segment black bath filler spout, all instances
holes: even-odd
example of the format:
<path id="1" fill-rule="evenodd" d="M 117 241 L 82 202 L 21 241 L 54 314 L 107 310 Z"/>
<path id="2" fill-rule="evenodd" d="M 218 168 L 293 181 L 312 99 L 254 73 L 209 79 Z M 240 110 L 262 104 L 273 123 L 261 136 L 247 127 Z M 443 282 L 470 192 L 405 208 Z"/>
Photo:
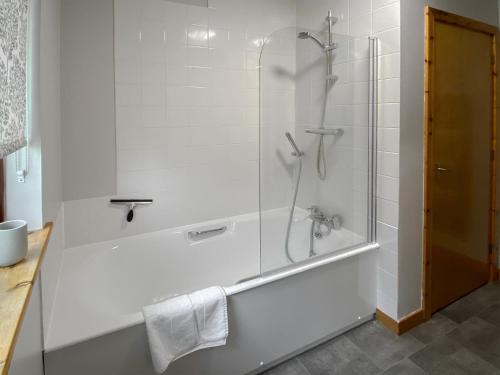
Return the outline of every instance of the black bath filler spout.
<path id="1" fill-rule="evenodd" d="M 126 219 L 129 223 L 133 221 L 134 215 L 134 210 L 136 206 L 143 205 L 150 205 L 153 203 L 153 199 L 111 199 L 109 204 L 116 205 L 126 205 L 127 207 L 127 212 Z"/>

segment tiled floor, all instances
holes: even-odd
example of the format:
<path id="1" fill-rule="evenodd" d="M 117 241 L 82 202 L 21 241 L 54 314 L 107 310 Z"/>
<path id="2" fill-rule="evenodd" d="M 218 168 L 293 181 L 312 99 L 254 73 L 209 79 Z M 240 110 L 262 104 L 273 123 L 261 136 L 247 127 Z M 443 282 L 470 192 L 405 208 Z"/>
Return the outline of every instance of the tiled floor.
<path id="1" fill-rule="evenodd" d="M 408 375 L 433 374 L 447 375 L 476 374 L 480 375 L 495 374 L 500 375 L 500 283 L 488 285 L 474 292 L 434 315 L 433 319 L 398 337 L 384 328 L 377 321 L 372 321 L 296 357 L 266 372 L 265 375 L 316 375 L 351 374 L 357 375 L 372 374 Z"/>

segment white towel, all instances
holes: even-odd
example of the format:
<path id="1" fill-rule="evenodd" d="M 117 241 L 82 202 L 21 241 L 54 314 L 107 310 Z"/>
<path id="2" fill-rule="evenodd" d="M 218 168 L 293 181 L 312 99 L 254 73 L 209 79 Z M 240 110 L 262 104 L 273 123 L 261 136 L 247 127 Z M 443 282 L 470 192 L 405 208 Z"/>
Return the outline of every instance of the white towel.
<path id="1" fill-rule="evenodd" d="M 143 309 L 151 355 L 154 367 L 157 373 L 161 374 L 166 370 L 171 362 L 185 355 L 201 349 L 218 346 L 225 345 L 228 332 L 227 302 L 224 290 L 220 287 L 212 287 L 200 291 L 175 297 L 154 305 L 146 306 Z"/>

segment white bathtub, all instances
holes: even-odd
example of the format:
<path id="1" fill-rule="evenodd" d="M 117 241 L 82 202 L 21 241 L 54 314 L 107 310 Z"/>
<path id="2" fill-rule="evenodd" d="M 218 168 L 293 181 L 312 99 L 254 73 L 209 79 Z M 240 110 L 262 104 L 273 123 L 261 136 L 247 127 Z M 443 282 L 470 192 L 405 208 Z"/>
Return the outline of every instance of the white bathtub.
<path id="1" fill-rule="evenodd" d="M 49 331 L 45 344 L 46 375 L 88 374 L 145 375 L 153 374 L 146 339 L 141 307 L 175 295 L 215 285 L 223 285 L 229 297 L 230 335 L 226 346 L 202 351 L 178 360 L 167 370 L 167 374 L 237 375 L 260 371 L 322 340 L 333 336 L 372 317 L 376 302 L 376 261 L 372 250 L 377 248 L 376 244 L 360 245 L 361 237 L 345 229 L 334 231 L 326 239 L 314 243 L 319 256 L 308 260 L 310 223 L 304 211 L 298 210 L 290 242 L 292 258 L 300 263 L 288 265 L 283 248 L 287 209 L 263 213 L 262 256 L 260 247 L 258 214 L 251 214 L 67 249 L 64 254 Z M 228 227 L 224 233 L 211 238 L 195 242 L 189 240 L 187 232 L 222 227 Z"/>

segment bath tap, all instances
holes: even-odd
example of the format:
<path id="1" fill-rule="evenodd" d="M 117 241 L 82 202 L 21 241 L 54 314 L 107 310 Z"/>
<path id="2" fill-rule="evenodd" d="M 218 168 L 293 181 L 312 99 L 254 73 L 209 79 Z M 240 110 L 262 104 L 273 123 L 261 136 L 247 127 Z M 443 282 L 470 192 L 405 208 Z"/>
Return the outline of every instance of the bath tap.
<path id="1" fill-rule="evenodd" d="M 309 208 L 310 213 L 309 218 L 311 219 L 310 242 L 310 247 L 309 258 L 317 255 L 314 249 L 314 239 L 321 239 L 326 236 L 330 235 L 332 230 L 341 230 L 341 219 L 340 215 L 336 215 L 328 216 L 324 214 L 321 210 L 319 206 L 314 206 L 314 205 Z"/>

